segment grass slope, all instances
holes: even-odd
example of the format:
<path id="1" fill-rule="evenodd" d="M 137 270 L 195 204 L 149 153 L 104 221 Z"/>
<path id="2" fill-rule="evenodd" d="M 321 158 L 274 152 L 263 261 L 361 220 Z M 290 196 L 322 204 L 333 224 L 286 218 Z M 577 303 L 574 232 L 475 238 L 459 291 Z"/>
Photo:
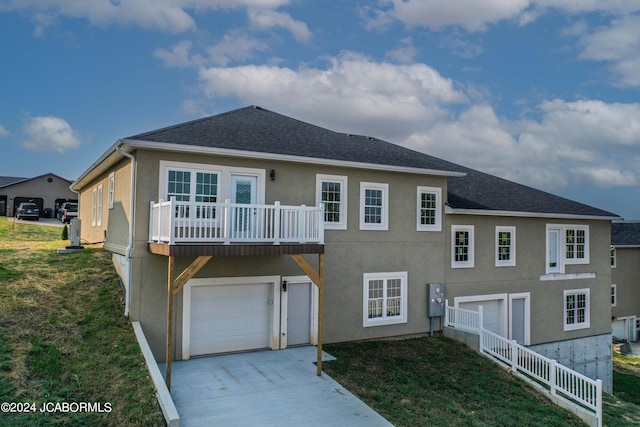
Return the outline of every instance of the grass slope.
<path id="1" fill-rule="evenodd" d="M 324 349 L 338 360 L 322 363 L 326 372 L 398 427 L 409 426 L 584 426 L 584 422 L 556 405 L 522 381 L 462 344 L 440 336 L 396 341 L 380 341 L 334 344 L 325 344 Z M 605 395 L 604 414 L 604 426 L 640 426 L 640 406 L 626 399 L 624 390 L 620 395 Z M 640 389 L 640 376 L 631 376 L 625 393 L 638 393 Z"/>
<path id="2" fill-rule="evenodd" d="M 119 282 L 108 254 L 100 248 L 89 248 L 81 252 L 61 255 L 54 250 L 69 243 L 60 240 L 62 228 L 27 224 L 13 224 L 0 217 L 0 402 L 33 402 L 38 410 L 44 403 L 85 402 L 100 405 L 104 411 L 110 405 L 111 411 L 99 413 L 69 412 L 47 413 L 0 413 L 0 424 L 4 426 L 110 426 L 114 425 L 141 426 L 163 425 L 164 421 L 156 400 L 154 390 L 129 321 L 123 315 L 123 300 Z"/>

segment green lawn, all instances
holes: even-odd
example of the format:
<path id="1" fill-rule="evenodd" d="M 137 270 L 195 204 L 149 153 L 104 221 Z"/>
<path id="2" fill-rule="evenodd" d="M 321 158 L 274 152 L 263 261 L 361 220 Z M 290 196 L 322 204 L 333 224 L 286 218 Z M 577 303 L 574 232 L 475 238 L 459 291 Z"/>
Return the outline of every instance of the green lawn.
<path id="1" fill-rule="evenodd" d="M 362 399 L 396 426 L 580 426 L 585 425 L 580 419 L 555 405 L 527 384 L 461 343 L 439 336 L 431 338 L 335 344 L 328 344 L 323 347 L 338 360 L 323 363 L 324 370 L 350 391 Z M 631 395 L 637 396 L 640 391 L 640 372 L 624 378 L 624 389 L 620 375 L 614 376 L 614 388 L 621 390 L 614 396 L 605 394 L 604 426 L 640 426 L 640 407 Z"/>
<path id="2" fill-rule="evenodd" d="M 0 384 L 0 401 L 14 404 L 13 410 L 24 403 L 30 403 L 29 412 L 36 408 L 37 413 L 4 412 L 0 416 L 0 426 L 161 426 L 164 421 L 155 397 L 155 392 L 129 321 L 123 315 L 123 301 L 121 288 L 108 254 L 102 249 L 89 247 L 80 253 L 57 254 L 55 249 L 70 244 L 61 240 L 62 228 L 30 224 L 13 224 L 0 216 Z M 43 405 L 63 411 L 55 413 L 38 412 Z M 80 411 L 81 405 L 91 404 L 93 410 L 102 411 L 89 413 Z"/>

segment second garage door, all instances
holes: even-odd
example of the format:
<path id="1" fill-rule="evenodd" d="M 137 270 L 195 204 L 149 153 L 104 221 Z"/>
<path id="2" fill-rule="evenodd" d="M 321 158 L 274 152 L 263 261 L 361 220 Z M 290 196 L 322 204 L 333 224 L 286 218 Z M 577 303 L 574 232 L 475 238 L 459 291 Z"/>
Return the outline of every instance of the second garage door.
<path id="1" fill-rule="evenodd" d="M 503 303 L 502 300 L 486 300 L 482 301 L 477 301 L 460 303 L 458 307 L 465 309 L 477 311 L 479 306 L 483 306 L 483 324 L 484 328 L 497 334 L 504 335 L 503 331 L 503 327 L 501 319 L 501 307 Z"/>
<path id="2" fill-rule="evenodd" d="M 191 356 L 268 348 L 270 344 L 271 312 L 271 293 L 272 285 L 267 283 L 250 284 L 193 286 L 191 290 L 190 341 L 190 352 Z"/>

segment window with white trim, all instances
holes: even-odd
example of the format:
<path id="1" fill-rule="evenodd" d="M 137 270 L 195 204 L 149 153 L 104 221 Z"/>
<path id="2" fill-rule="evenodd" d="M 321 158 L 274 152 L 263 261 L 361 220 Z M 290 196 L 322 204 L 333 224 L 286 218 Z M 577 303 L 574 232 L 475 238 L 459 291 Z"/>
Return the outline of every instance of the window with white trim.
<path id="1" fill-rule="evenodd" d="M 612 284 L 611 287 L 611 306 L 613 307 L 617 306 L 617 288 L 616 284 Z"/>
<path id="2" fill-rule="evenodd" d="M 115 175 L 113 171 L 109 176 L 108 181 L 108 209 L 112 209 L 114 204 L 115 181 Z"/>
<path id="3" fill-rule="evenodd" d="M 172 196 L 178 201 L 194 201 L 200 203 L 214 203 L 218 201 L 219 173 L 215 172 L 202 171 L 174 168 L 167 169 L 167 199 L 170 200 Z M 198 205 L 195 214 L 197 218 L 216 218 L 216 212 L 214 207 Z M 181 210 L 181 217 L 189 217 L 189 206 L 182 206 L 177 209 Z"/>
<path id="4" fill-rule="evenodd" d="M 97 222 L 97 188 L 94 188 L 92 192 L 92 226 L 96 226 Z"/>
<path id="5" fill-rule="evenodd" d="M 516 229 L 512 226 L 496 226 L 495 231 L 496 240 L 495 247 L 496 250 L 495 255 L 495 267 L 510 266 L 516 266 Z"/>
<path id="6" fill-rule="evenodd" d="M 611 252 L 611 268 L 616 268 L 617 260 L 616 253 L 616 249 L 615 247 L 611 247 L 610 254 Z"/>
<path id="7" fill-rule="evenodd" d="M 417 186 L 417 231 L 441 231 L 441 210 L 440 206 L 442 189 L 440 188 L 433 187 Z"/>
<path id="8" fill-rule="evenodd" d="M 579 329 L 590 328 L 590 289 L 579 289 L 577 290 L 564 290 L 564 331 Z"/>
<path id="9" fill-rule="evenodd" d="M 360 182 L 360 230 L 388 230 L 388 184 L 384 183 L 378 183 Z"/>
<path id="10" fill-rule="evenodd" d="M 474 225 L 452 225 L 451 230 L 451 268 L 470 268 L 474 267 Z"/>
<path id="11" fill-rule="evenodd" d="M 103 211 L 103 187 L 104 186 L 100 185 L 97 188 L 97 212 L 96 225 L 101 227 L 102 223 Z"/>
<path id="12" fill-rule="evenodd" d="M 546 253 L 546 273 L 565 273 L 565 266 L 572 264 L 589 264 L 589 226 L 547 224 Z"/>
<path id="13" fill-rule="evenodd" d="M 387 272 L 383 273 L 363 273 L 363 327 L 386 325 L 402 323 L 407 323 L 407 272 Z"/>
<path id="14" fill-rule="evenodd" d="M 324 203 L 324 225 L 325 229 L 347 229 L 347 176 L 341 176 L 316 174 L 316 204 Z"/>

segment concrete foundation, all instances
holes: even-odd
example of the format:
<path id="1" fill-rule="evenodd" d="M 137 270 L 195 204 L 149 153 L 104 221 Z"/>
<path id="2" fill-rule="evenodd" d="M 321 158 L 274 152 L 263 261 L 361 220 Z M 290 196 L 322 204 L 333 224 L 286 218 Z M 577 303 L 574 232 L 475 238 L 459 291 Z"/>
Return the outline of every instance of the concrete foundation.
<path id="1" fill-rule="evenodd" d="M 559 363 L 588 377 L 594 379 L 601 379 L 603 383 L 603 390 L 611 394 L 613 389 L 612 380 L 612 338 L 611 334 L 605 334 L 603 335 L 595 336 L 530 346 L 529 348 L 548 358 L 556 360 Z"/>

